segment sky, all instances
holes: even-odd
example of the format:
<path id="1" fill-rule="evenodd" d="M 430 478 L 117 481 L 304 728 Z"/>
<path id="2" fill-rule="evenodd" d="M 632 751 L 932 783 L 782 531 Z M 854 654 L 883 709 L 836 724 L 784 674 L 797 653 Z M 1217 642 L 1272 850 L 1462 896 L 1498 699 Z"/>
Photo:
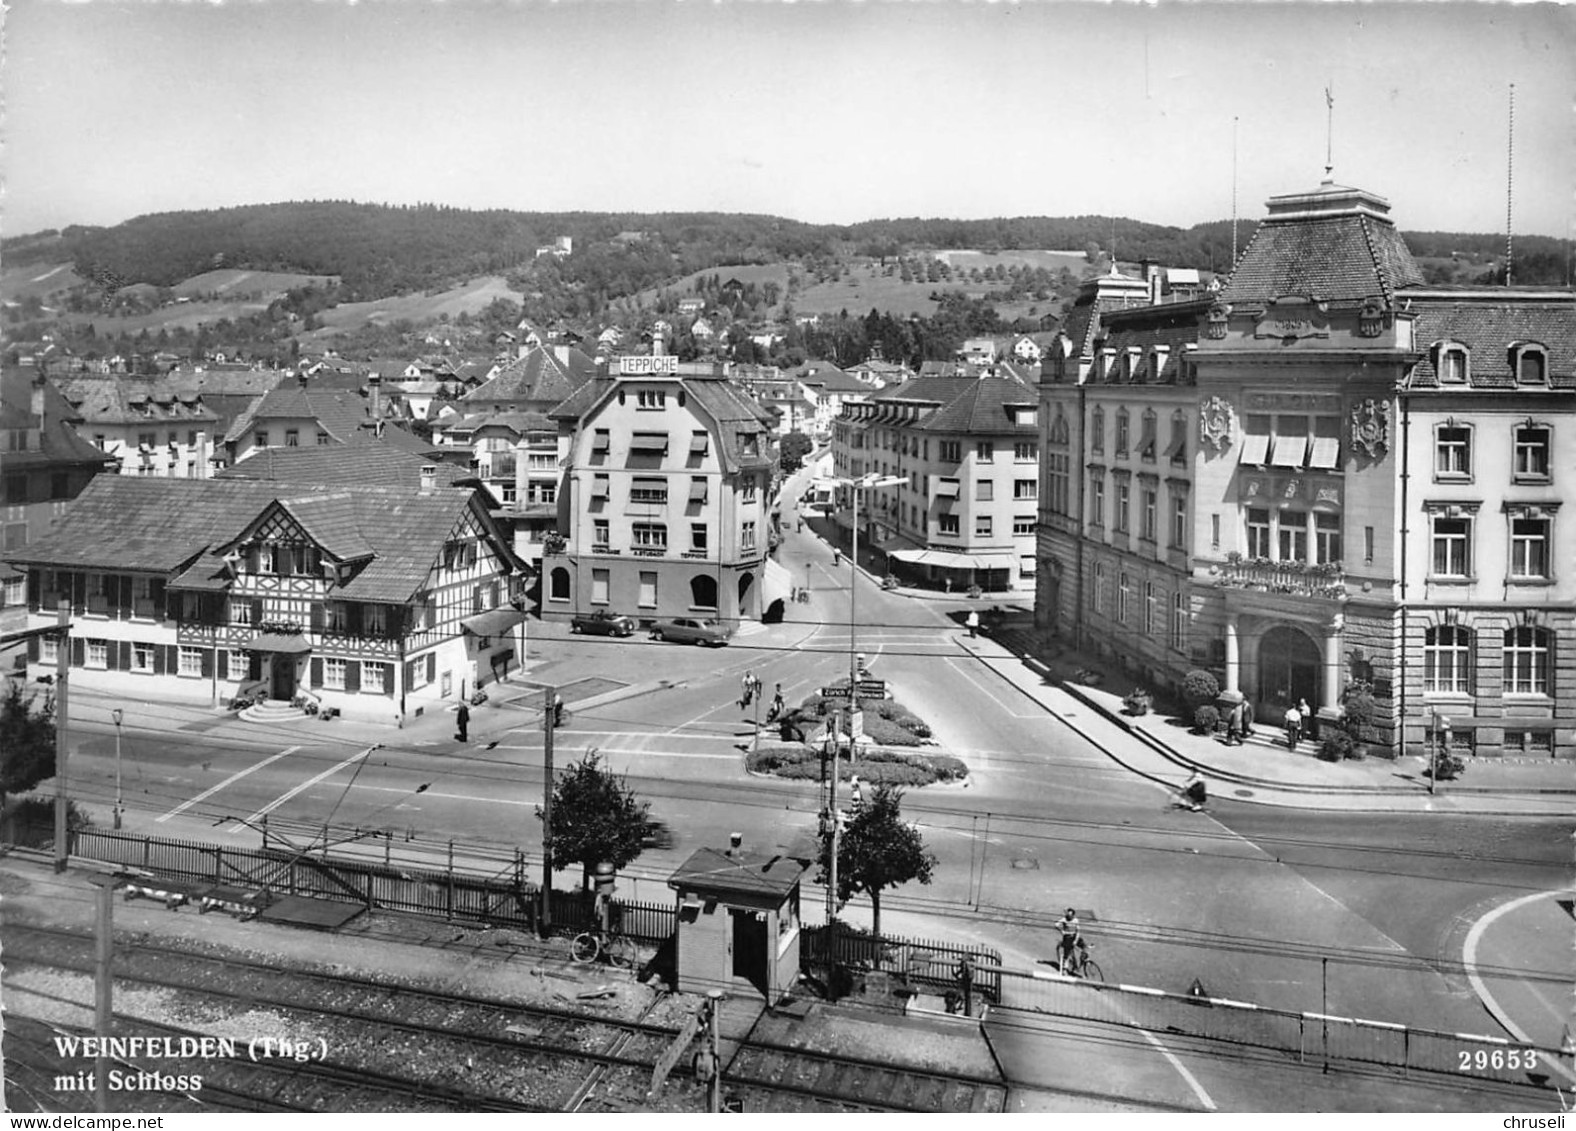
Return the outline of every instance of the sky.
<path id="1" fill-rule="evenodd" d="M 1107 214 L 1179 226 L 1232 217 L 1260 218 L 1267 196 L 1314 188 L 1331 158 L 1334 180 L 1385 195 L 1402 229 L 1504 232 L 1509 172 L 1516 233 L 1576 236 L 1576 4 L 1410 2 L 1104 3 L 959 0 L 359 0 L 11 0 L 4 17 L 1 231 L 10 236 L 71 224 L 111 225 L 147 213 L 313 198 L 544 211 L 731 211 L 841 224 L 876 218 Z M 1514 162 L 1506 160 L 1514 82 Z"/>

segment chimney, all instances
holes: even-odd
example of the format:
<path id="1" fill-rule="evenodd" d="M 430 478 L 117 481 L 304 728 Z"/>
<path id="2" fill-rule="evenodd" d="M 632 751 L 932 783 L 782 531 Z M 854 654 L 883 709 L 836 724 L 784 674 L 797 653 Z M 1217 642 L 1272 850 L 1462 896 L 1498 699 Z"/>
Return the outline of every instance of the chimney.
<path id="1" fill-rule="evenodd" d="M 735 832 L 730 834 L 730 846 L 726 853 L 730 857 L 734 857 L 740 855 L 742 851 L 742 834 Z"/>
<path id="2" fill-rule="evenodd" d="M 381 438 L 383 430 L 383 415 L 381 401 L 381 375 L 372 372 L 368 377 L 367 381 L 370 403 L 369 410 L 372 416 L 374 437 Z"/>
<path id="3" fill-rule="evenodd" d="M 45 422 L 45 388 L 48 378 L 41 372 L 32 379 L 31 389 L 30 411 L 32 416 L 37 419 L 39 428 L 43 429 Z"/>
<path id="4" fill-rule="evenodd" d="M 436 486 L 436 465 L 427 464 L 420 467 L 419 495 L 426 496 L 434 494 Z"/>

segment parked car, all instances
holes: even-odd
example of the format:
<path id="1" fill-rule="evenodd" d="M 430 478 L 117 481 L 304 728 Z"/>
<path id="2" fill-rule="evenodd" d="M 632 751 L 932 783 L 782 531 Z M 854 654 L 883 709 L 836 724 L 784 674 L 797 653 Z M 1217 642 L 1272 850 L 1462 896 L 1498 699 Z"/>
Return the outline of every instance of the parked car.
<path id="1" fill-rule="evenodd" d="M 628 637 L 635 633 L 636 623 L 631 617 L 614 613 L 608 610 L 598 610 L 594 612 L 574 617 L 571 622 L 571 631 L 585 634 Z"/>
<path id="2" fill-rule="evenodd" d="M 645 822 L 642 834 L 642 847 L 660 850 L 668 849 L 673 846 L 673 836 L 668 826 L 661 820 L 648 817 Z"/>
<path id="3" fill-rule="evenodd" d="M 672 642 L 719 646 L 726 645 L 732 632 L 710 619 L 686 618 L 674 618 L 655 622 L 651 627 L 651 638 Z"/>

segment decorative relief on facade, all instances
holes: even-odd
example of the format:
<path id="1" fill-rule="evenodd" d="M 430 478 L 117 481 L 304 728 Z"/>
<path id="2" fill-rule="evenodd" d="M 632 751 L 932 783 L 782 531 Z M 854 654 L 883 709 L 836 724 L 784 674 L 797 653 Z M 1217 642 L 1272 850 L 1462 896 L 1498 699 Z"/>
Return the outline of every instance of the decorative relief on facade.
<path id="1" fill-rule="evenodd" d="M 1235 409 L 1231 403 L 1223 398 L 1216 396 L 1205 402 L 1200 411 L 1200 432 L 1202 441 L 1210 446 L 1217 452 L 1223 452 L 1234 442 L 1237 430 Z"/>
<path id="2" fill-rule="evenodd" d="M 1217 303 L 1211 306 L 1208 312 L 1205 329 L 1205 336 L 1210 339 L 1219 340 L 1226 336 L 1228 325 L 1228 320 L 1231 309 L 1229 305 Z"/>
<path id="3" fill-rule="evenodd" d="M 1361 307 L 1358 314 L 1358 336 L 1370 338 L 1379 336 L 1384 327 L 1385 315 L 1385 309 L 1380 303 L 1370 300 Z"/>
<path id="4" fill-rule="evenodd" d="M 1351 440 L 1353 447 L 1364 452 L 1371 458 L 1381 458 L 1388 449 L 1389 417 L 1389 405 L 1385 402 L 1369 399 L 1356 403 L 1351 410 Z"/>

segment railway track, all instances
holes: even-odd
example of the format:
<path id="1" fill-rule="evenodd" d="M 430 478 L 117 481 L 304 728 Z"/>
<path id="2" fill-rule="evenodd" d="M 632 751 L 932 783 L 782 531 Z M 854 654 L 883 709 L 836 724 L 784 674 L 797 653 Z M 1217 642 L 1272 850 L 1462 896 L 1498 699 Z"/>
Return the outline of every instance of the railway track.
<path id="1" fill-rule="evenodd" d="M 269 1017 L 272 1030 L 262 1035 L 315 1040 L 328 1052 L 314 1066 L 315 1093 L 259 1092 L 314 1106 L 273 1110 L 625 1110 L 644 1106 L 652 1067 L 675 1037 L 676 1028 L 647 1021 L 655 1000 L 638 1019 L 614 1019 L 536 1003 L 465 996 L 355 975 L 311 971 L 139 940 L 136 947 L 119 947 L 116 960 L 117 1004 L 138 987 L 168 995 L 173 1010 L 210 1015 L 217 1010 L 234 1018 Z M 1005 1083 L 946 1073 L 916 1071 L 745 1039 L 725 1070 L 726 1090 L 750 1111 L 997 1111 L 1005 1105 Z M 92 976 L 94 939 L 86 933 L 12 923 L 5 931 L 9 980 L 31 968 L 51 968 Z M 703 1089 L 682 1063 L 665 1092 L 661 1107 L 674 1110 L 701 1110 Z M 117 1033 L 145 1026 L 179 1030 L 183 1027 L 117 1014 Z M 361 1085 L 387 1089 L 377 1107 L 355 1107 Z"/>

